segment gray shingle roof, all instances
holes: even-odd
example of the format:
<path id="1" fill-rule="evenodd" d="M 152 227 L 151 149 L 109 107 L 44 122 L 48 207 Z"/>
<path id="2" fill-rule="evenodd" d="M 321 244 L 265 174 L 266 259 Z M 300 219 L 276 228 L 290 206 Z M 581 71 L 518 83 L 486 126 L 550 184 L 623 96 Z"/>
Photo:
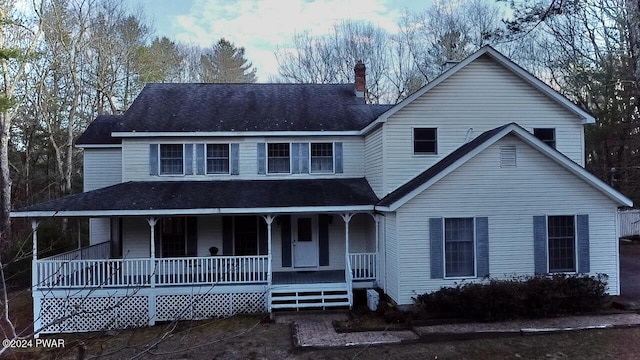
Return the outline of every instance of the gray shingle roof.
<path id="1" fill-rule="evenodd" d="M 101 116 L 92 122 L 84 134 L 78 139 L 77 144 L 120 143 L 109 136 L 111 131 L 126 132 L 234 132 L 261 131 L 356 131 L 364 128 L 393 105 L 366 105 L 363 99 L 355 96 L 353 84 L 219 84 L 153 83 L 146 86 L 126 112 L 120 116 Z"/>
<path id="2" fill-rule="evenodd" d="M 374 205 L 378 200 L 365 178 L 349 178 L 345 179 L 280 180 L 191 181 L 137 182 L 122 183 L 33 205 L 16 210 L 14 212 L 55 211 L 92 211 L 115 210 L 134 210 L 244 208 L 315 206 L 339 206 Z"/>
<path id="3" fill-rule="evenodd" d="M 121 144 L 121 139 L 111 137 L 111 133 L 115 125 L 122 120 L 122 115 L 100 115 L 90 124 L 83 134 L 80 135 L 76 141 L 76 145 L 85 145 L 108 144 Z"/>

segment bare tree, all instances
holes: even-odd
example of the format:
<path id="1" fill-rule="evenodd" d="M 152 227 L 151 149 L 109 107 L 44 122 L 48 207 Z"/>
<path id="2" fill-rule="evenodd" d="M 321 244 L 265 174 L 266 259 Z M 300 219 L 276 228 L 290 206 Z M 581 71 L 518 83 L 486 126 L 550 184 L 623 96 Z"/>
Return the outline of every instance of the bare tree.
<path id="1" fill-rule="evenodd" d="M 1 188 L 0 195 L 0 248 L 5 247 L 11 240 L 11 224 L 10 219 L 12 182 L 10 173 L 9 156 L 10 128 L 15 115 L 17 101 L 15 92 L 25 73 L 29 61 L 37 45 L 42 31 L 41 20 L 36 20 L 36 24 L 21 23 L 13 12 L 15 8 L 13 0 L 5 0 L 0 3 L 0 71 L 2 71 L 2 87 L 0 95 L 0 184 Z M 38 7 L 33 9 L 38 15 L 44 7 L 44 0 L 42 0 Z"/>

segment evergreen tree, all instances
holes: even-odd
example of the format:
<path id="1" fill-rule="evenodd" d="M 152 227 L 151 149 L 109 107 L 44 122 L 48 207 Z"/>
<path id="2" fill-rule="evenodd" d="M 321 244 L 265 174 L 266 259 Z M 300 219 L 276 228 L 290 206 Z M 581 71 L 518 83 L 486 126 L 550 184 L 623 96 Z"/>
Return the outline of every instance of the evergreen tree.
<path id="1" fill-rule="evenodd" d="M 210 50 L 205 52 L 201 57 L 201 79 L 203 82 L 220 83 L 251 83 L 256 82 L 256 69 L 252 67 L 252 63 L 245 58 L 245 49 L 242 47 L 238 48 L 232 43 L 222 37 Z"/>

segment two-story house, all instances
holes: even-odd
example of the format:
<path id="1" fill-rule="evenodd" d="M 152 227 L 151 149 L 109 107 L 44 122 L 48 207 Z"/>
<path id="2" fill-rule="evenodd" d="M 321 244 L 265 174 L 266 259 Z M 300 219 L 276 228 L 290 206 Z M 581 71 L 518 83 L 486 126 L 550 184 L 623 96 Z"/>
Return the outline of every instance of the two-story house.
<path id="1" fill-rule="evenodd" d="M 353 305 L 353 289 L 379 287 L 397 304 L 411 304 L 413 296 L 464 281 L 561 272 L 609 275 L 608 292 L 620 293 L 616 207 L 633 205 L 630 200 L 585 170 L 584 127 L 595 122 L 595 118 L 493 49 L 484 47 L 402 102 L 389 106 L 365 104 L 365 67 L 360 62 L 355 69 L 355 85 L 269 84 L 148 84 L 124 115 L 98 117 L 76 142 L 84 151 L 85 192 L 13 211 L 12 216 L 32 218 L 34 231 L 43 217 L 90 217 L 91 246 L 44 259 L 37 258 L 37 230 L 34 234 L 33 286 L 35 329 L 41 333 L 87 331 L 145 325 L 173 319 L 199 319 L 236 313 Z"/>

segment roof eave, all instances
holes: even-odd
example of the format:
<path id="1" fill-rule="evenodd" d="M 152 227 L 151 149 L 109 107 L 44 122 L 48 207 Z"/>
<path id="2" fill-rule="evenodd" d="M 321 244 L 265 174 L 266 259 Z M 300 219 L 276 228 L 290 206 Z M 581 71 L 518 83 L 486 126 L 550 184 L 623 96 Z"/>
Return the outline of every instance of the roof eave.
<path id="1" fill-rule="evenodd" d="M 633 202 L 627 197 L 593 175 L 573 161 L 547 145 L 524 129 L 517 125 L 511 124 L 495 134 L 488 139 L 479 146 L 463 156 L 435 176 L 413 190 L 406 195 L 385 206 L 391 211 L 395 211 L 416 196 L 424 191 L 475 156 L 508 134 L 512 133 L 533 147 L 540 151 L 565 168 L 581 178 L 614 201 L 620 206 L 633 206 Z"/>
<path id="2" fill-rule="evenodd" d="M 460 62 L 443 73 L 431 82 L 381 115 L 376 121 L 382 122 L 386 122 L 388 118 L 399 111 L 413 101 L 441 83 L 456 73 L 481 56 L 487 54 L 521 78 L 550 97 L 571 112 L 577 115 L 583 125 L 592 124 L 597 120 L 590 114 L 549 86 L 488 45 L 483 47 Z"/>
<path id="3" fill-rule="evenodd" d="M 240 208 L 211 208 L 189 209 L 159 209 L 137 210 L 89 210 L 67 211 L 52 211 L 48 210 L 36 211 L 14 211 L 10 213 L 10 217 L 15 218 L 52 218 L 75 217 L 102 217 L 125 216 L 156 216 L 179 215 L 204 215 L 227 214 L 279 214 L 302 213 L 318 212 L 329 213 L 352 212 L 368 212 L 374 210 L 375 205 L 343 205 L 341 206 L 309 206 L 287 207 Z"/>

